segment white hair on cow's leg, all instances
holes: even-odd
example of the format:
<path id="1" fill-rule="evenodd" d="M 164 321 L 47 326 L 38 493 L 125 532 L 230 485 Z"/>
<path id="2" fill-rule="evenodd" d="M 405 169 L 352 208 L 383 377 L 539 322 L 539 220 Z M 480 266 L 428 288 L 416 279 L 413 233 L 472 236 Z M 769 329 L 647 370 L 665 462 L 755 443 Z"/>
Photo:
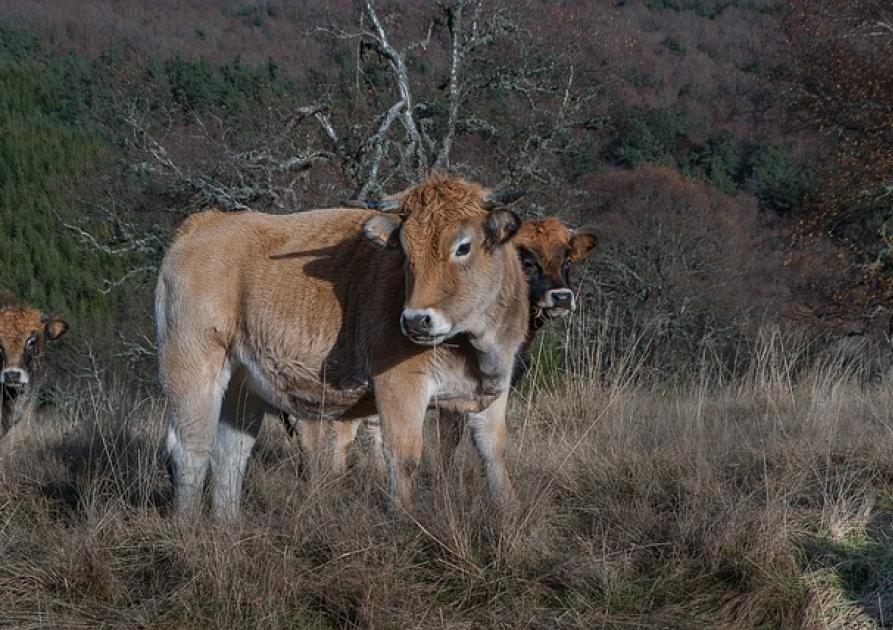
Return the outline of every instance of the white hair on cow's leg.
<path id="1" fill-rule="evenodd" d="M 504 455 L 507 433 L 505 417 L 508 395 L 508 391 L 504 391 L 484 412 L 469 414 L 469 424 L 472 431 L 472 437 L 474 445 L 484 465 L 487 484 L 492 495 L 504 506 L 508 506 L 513 500 L 513 492 L 505 464 Z"/>
<path id="2" fill-rule="evenodd" d="M 192 357 L 191 362 L 180 362 L 194 367 L 196 373 L 178 375 L 189 381 L 189 390 L 184 390 L 181 386 L 167 387 L 170 401 L 167 444 L 173 468 L 173 479 L 178 516 L 183 523 L 193 517 L 197 509 L 219 420 L 223 395 L 231 373 L 229 362 L 223 358 L 223 352 L 221 348 L 218 356 Z M 164 353 L 173 352 L 169 342 Z M 216 364 L 216 370 L 210 366 Z"/>
<path id="3" fill-rule="evenodd" d="M 247 467 L 247 462 L 257 438 L 261 425 L 266 405 L 261 399 L 244 388 L 242 378 L 237 377 L 232 379 L 222 403 L 217 433 L 211 455 L 212 485 L 212 505 L 215 518 L 220 522 L 231 522 L 238 518 L 240 503 L 242 483 Z"/>

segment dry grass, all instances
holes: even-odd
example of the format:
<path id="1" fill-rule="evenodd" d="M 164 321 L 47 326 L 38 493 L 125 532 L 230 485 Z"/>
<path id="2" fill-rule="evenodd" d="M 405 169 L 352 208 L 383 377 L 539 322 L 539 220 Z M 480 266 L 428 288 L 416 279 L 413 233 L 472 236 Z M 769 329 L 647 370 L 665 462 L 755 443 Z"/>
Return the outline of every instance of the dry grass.
<path id="1" fill-rule="evenodd" d="M 638 384 L 634 353 L 607 372 L 587 373 L 582 362 L 561 388 L 515 398 L 512 410 L 513 448 L 509 456 L 521 505 L 513 515 L 495 516 L 484 499 L 483 484 L 473 451 L 465 445 L 448 473 L 441 475 L 434 440 L 428 440 L 412 516 L 389 514 L 381 481 L 362 456 L 344 478 L 305 479 L 297 447 L 272 420 L 265 429 L 250 466 L 244 517 L 238 529 L 225 532 L 208 524 L 179 531 L 165 513 L 170 488 L 161 448 L 163 403 L 153 398 L 137 399 L 118 386 L 100 396 L 86 389 L 62 407 L 35 418 L 0 467 L 0 624 L 16 627 L 290 627 L 740 627 L 869 627 L 893 620 L 893 403 L 888 385 L 860 383 L 860 375 L 838 361 L 818 361 L 813 369 L 792 370 L 786 358 L 798 354 L 772 337 L 748 377 L 732 384 L 663 388 Z"/>

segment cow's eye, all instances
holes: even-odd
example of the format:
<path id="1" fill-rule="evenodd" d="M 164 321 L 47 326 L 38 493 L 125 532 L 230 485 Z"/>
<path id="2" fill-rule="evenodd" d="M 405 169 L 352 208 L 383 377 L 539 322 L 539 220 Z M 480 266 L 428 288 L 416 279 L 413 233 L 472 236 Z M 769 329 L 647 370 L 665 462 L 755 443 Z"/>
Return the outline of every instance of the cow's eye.
<path id="1" fill-rule="evenodd" d="M 456 247 L 454 252 L 454 256 L 458 258 L 467 256 L 471 250 L 471 241 L 464 241 Z"/>
<path id="2" fill-rule="evenodd" d="M 525 272 L 530 273 L 539 272 L 540 267 L 535 255 L 522 250 L 520 258 Z"/>
<path id="3" fill-rule="evenodd" d="M 37 340 L 37 338 L 36 334 L 32 334 L 28 339 L 26 343 L 26 348 L 30 350 L 34 348 L 36 344 Z"/>

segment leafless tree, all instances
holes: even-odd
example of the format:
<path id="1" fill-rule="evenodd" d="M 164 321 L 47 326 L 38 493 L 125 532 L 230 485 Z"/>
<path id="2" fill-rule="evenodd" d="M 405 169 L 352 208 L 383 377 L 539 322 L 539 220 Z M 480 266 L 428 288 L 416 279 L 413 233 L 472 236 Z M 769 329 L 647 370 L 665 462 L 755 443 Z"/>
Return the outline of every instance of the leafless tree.
<path id="1" fill-rule="evenodd" d="M 210 116 L 190 122 L 188 139 L 175 119 L 164 121 L 131 100 L 118 119 L 133 158 L 130 169 L 157 183 L 180 215 L 209 205 L 228 210 L 263 209 L 289 213 L 302 208 L 303 192 L 319 195 L 324 172 L 336 197 L 370 197 L 392 191 L 424 177 L 431 168 L 456 171 L 498 184 L 561 184 L 553 158 L 566 150 L 575 129 L 585 126 L 589 107 L 599 96 L 597 84 L 578 89 L 574 64 L 563 53 L 553 51 L 522 28 L 509 8 L 483 0 L 439 0 L 429 16 L 415 15 L 417 22 L 408 25 L 370 0 L 362 0 L 354 26 L 329 25 L 312 27 L 307 33 L 328 43 L 356 45 L 356 98 L 362 101 L 364 114 L 350 113 L 344 99 L 326 95 L 286 111 L 251 147 L 237 146 L 225 122 Z M 487 138 L 503 182 L 493 181 L 493 168 L 452 157 L 464 138 Z M 485 95 L 490 90 L 504 95 L 521 114 L 518 118 L 489 110 Z M 386 83 L 367 90 L 360 87 L 361 77 L 373 67 Z M 104 247 L 81 226 L 70 226 L 87 246 Z M 414 70 L 421 58 L 437 70 L 443 81 Z M 183 146 L 201 146 L 202 160 L 183 156 Z M 157 262 L 157 257 L 134 270 L 137 275 Z M 128 280 L 129 276 L 110 281 L 106 290 Z"/>

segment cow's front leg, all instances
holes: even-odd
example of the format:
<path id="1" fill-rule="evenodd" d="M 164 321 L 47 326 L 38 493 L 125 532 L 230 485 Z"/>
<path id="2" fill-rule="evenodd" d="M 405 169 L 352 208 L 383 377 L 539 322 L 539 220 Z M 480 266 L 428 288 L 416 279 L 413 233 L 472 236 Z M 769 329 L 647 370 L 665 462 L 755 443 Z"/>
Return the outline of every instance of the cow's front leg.
<path id="1" fill-rule="evenodd" d="M 376 398 L 384 452 L 388 470 L 389 492 L 393 507 L 397 510 L 408 511 L 412 508 L 411 494 L 412 484 L 422 453 L 423 428 L 424 418 L 430 396 L 427 380 L 423 378 L 404 379 L 392 377 L 375 382 Z"/>
<path id="2" fill-rule="evenodd" d="M 507 356 L 503 348 L 498 345 L 488 343 L 484 340 L 471 342 L 477 351 L 478 367 L 480 382 L 480 395 L 494 397 L 498 396 L 508 389 L 511 381 L 511 372 L 513 363 L 512 358 Z"/>
<path id="3" fill-rule="evenodd" d="M 507 390 L 484 411 L 470 415 L 469 424 L 471 430 L 473 442 L 485 469 L 487 485 L 492 497 L 500 507 L 508 507 L 513 501 L 512 485 L 505 464 L 505 451 L 507 439 L 506 414 L 508 395 Z"/>

